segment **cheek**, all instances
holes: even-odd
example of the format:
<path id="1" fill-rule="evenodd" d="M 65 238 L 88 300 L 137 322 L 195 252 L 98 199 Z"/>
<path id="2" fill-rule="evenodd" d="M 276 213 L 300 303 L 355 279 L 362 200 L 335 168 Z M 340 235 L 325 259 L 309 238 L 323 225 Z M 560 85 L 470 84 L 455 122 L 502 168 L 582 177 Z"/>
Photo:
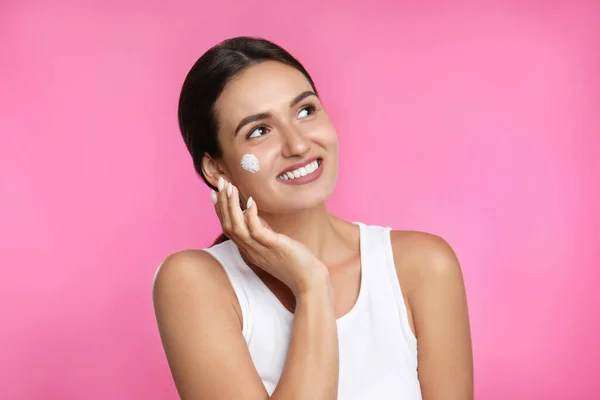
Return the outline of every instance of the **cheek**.
<path id="1" fill-rule="evenodd" d="M 268 181 L 272 174 L 271 168 L 272 164 L 272 153 L 258 146 L 251 150 L 237 156 L 235 162 L 237 164 L 232 171 L 232 176 L 233 182 L 238 187 L 243 198 L 247 198 L 251 195 L 261 201 L 260 193 L 256 192 L 257 188 L 262 188 L 261 191 L 268 187 Z"/>
<path id="2" fill-rule="evenodd" d="M 315 140 L 318 142 L 321 142 L 322 145 L 326 147 L 334 146 L 337 144 L 338 140 L 337 134 L 333 125 L 327 115 L 319 121 L 319 125 L 315 127 L 314 131 L 316 134 Z"/>
<path id="3" fill-rule="evenodd" d="M 328 129 L 323 129 L 319 137 L 316 141 L 321 144 L 321 146 L 325 148 L 330 151 L 334 151 L 337 149 L 338 141 L 338 137 L 336 132 L 332 125 L 327 128 Z"/>
<path id="4" fill-rule="evenodd" d="M 259 178 L 265 174 L 269 174 L 274 159 L 278 153 L 278 146 L 265 143 L 250 149 L 237 158 L 237 166 L 236 170 L 240 172 L 244 178 L 249 178 L 252 174 L 254 178 Z"/>
<path id="5" fill-rule="evenodd" d="M 248 172 L 253 173 L 260 171 L 260 162 L 258 158 L 255 154 L 251 153 L 247 153 L 242 156 L 240 163 L 242 169 Z"/>

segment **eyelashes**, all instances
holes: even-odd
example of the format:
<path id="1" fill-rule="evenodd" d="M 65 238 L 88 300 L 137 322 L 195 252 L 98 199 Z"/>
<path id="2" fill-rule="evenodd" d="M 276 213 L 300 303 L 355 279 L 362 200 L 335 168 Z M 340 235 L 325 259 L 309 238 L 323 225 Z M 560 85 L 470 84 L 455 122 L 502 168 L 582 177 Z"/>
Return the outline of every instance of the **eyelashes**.
<path id="1" fill-rule="evenodd" d="M 314 114 L 317 110 L 316 106 L 310 104 L 301 107 L 297 115 L 298 115 L 299 119 L 307 118 L 309 116 Z M 251 130 L 247 136 L 247 139 L 251 139 L 259 137 L 263 135 L 268 132 L 268 128 L 264 125 L 258 125 Z M 304 115 L 301 118 L 300 115 Z"/>
<path id="2" fill-rule="evenodd" d="M 315 106 L 311 104 L 312 105 L 307 105 L 302 107 L 299 112 L 298 115 L 304 111 L 308 111 L 310 113 L 305 116 L 313 115 L 316 110 L 316 108 Z M 301 117 L 304 118 L 306 117 Z"/>
<path id="3" fill-rule="evenodd" d="M 247 139 L 251 139 L 253 138 L 262 136 L 265 132 L 266 133 L 266 127 L 262 126 L 258 126 L 251 131 L 247 136 Z M 261 130 L 264 131 L 264 132 L 257 136 L 254 134 Z"/>

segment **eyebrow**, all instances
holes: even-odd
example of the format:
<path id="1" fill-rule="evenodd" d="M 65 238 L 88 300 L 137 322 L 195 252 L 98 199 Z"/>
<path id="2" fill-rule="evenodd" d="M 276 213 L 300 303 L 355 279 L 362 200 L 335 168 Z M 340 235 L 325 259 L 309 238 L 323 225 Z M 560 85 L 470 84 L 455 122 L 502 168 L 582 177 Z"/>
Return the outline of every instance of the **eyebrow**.
<path id="1" fill-rule="evenodd" d="M 259 113 L 248 116 L 242 119 L 239 123 L 235 131 L 234 137 L 238 133 L 244 126 L 249 124 L 255 122 L 266 119 L 272 116 L 272 114 L 267 112 Z M 291 100 L 289 107 L 291 108 L 295 106 L 302 101 L 308 97 L 313 96 L 318 97 L 315 92 L 311 91 L 304 91 Z"/>

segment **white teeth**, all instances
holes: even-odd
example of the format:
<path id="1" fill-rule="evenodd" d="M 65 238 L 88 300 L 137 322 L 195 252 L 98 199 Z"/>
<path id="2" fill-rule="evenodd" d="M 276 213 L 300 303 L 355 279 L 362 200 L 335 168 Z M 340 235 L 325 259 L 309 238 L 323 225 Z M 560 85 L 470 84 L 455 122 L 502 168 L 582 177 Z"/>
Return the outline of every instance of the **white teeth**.
<path id="1" fill-rule="evenodd" d="M 297 178 L 305 176 L 313 172 L 318 169 L 319 165 L 318 161 L 316 160 L 303 167 L 301 167 L 293 171 L 289 171 L 277 177 L 277 179 L 284 180 L 288 180 Z"/>

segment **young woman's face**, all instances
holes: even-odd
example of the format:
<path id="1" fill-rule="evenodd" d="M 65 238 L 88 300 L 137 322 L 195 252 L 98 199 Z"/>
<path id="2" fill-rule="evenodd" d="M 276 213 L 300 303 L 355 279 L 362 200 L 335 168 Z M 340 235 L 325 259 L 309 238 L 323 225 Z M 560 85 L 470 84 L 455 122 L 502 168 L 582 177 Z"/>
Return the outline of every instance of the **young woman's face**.
<path id="1" fill-rule="evenodd" d="M 218 139 L 223 151 L 223 167 L 244 198 L 253 197 L 262 210 L 274 213 L 291 212 L 312 207 L 326 200 L 334 189 L 338 166 L 337 136 L 333 126 L 309 82 L 300 71 L 281 63 L 269 61 L 249 67 L 227 85 L 218 100 L 216 106 L 216 116 L 220 125 Z M 283 173 L 291 168 L 290 173 Z"/>

